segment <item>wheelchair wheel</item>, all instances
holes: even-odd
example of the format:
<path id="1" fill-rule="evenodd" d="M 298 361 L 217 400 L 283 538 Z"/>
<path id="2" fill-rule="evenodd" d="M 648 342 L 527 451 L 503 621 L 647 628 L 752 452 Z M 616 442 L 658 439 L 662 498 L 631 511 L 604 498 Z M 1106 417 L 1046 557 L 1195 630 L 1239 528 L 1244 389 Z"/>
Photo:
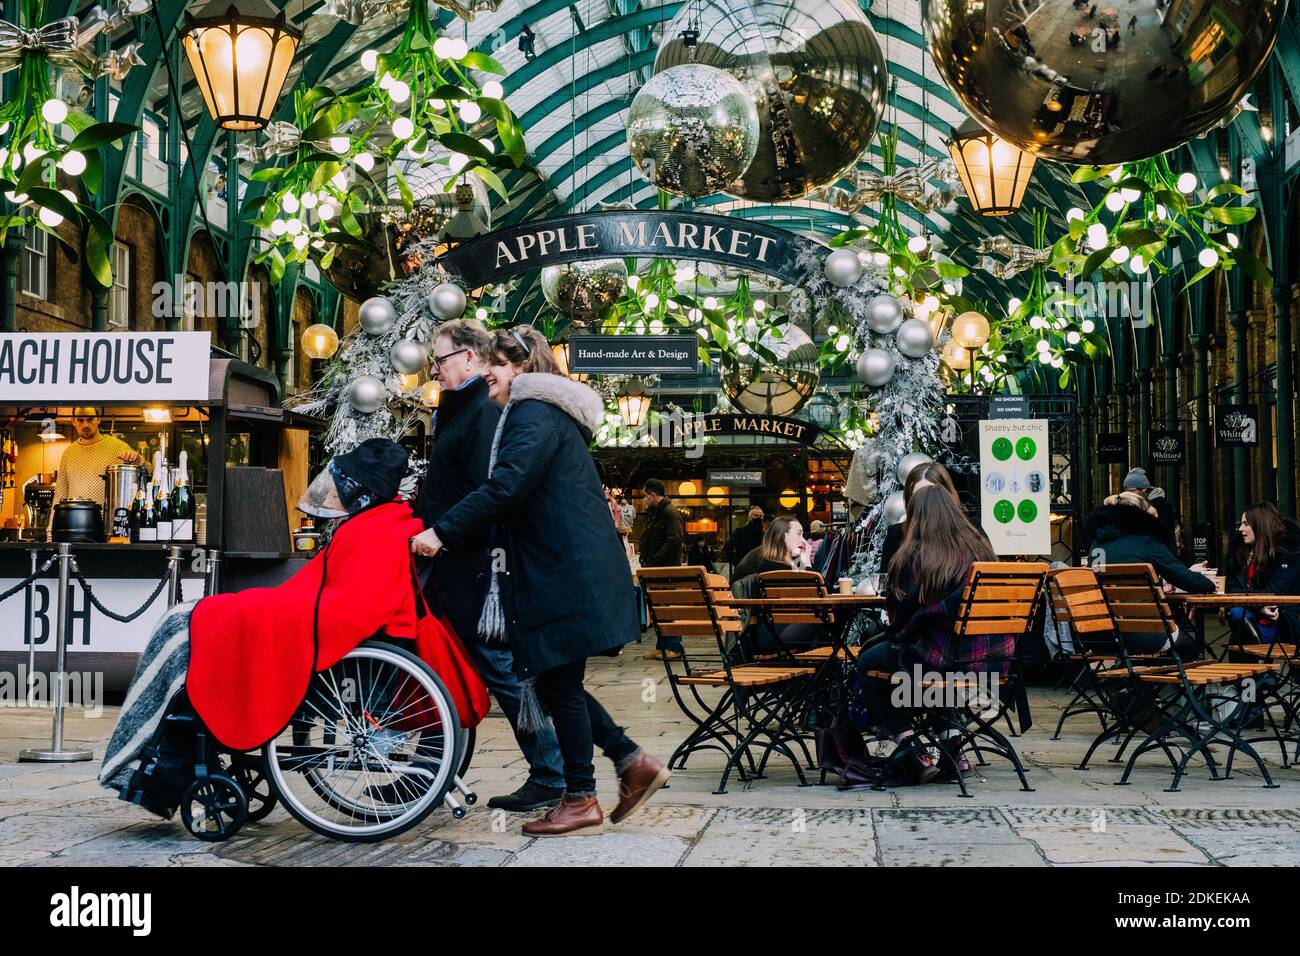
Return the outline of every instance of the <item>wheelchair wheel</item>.
<path id="1" fill-rule="evenodd" d="M 181 817 L 186 828 L 195 838 L 208 842 L 218 842 L 228 839 L 236 833 L 248 817 L 248 804 L 239 786 L 230 778 L 220 774 L 210 774 L 192 782 L 183 793 L 180 805 Z"/>
<path id="2" fill-rule="evenodd" d="M 264 747 L 263 764 L 276 794 L 292 816 L 316 832 L 344 841 L 375 841 L 399 834 L 416 825 L 443 801 L 458 763 L 460 730 L 454 707 L 440 679 L 416 655 L 387 643 L 367 642 L 313 679 L 301 708 L 288 727 Z"/>
<path id="3" fill-rule="evenodd" d="M 227 775 L 237 783 L 244 795 L 248 804 L 247 822 L 258 822 L 270 814 L 277 804 L 277 797 L 270 781 L 265 773 L 260 759 L 254 759 L 242 756 L 231 756 L 229 765 L 226 769 Z"/>

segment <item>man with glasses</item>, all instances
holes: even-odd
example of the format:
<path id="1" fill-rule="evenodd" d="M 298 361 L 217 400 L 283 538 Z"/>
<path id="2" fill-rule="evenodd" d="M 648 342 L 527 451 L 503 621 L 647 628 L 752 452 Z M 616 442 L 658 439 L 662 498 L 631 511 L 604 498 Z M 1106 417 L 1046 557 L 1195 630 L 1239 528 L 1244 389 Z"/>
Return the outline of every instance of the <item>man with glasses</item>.
<path id="1" fill-rule="evenodd" d="M 486 482 L 492 444 L 502 408 L 489 399 L 487 381 L 481 376 L 490 358 L 490 336 L 480 323 L 458 319 L 439 325 L 431 359 L 442 391 L 433 424 L 433 448 L 415 510 L 428 529 L 468 493 Z M 483 678 L 513 728 L 517 728 L 521 693 L 508 646 L 489 646 L 478 638 L 478 624 L 491 559 L 487 536 L 452 549 L 444 548 L 432 561 L 426 589 L 431 606 L 444 614 L 473 656 Z M 545 808 L 559 802 L 564 788 L 562 760 L 553 728 L 548 724 L 536 734 L 514 733 L 531 770 L 528 779 L 515 793 L 491 798 L 489 807 L 519 812 Z"/>
<path id="2" fill-rule="evenodd" d="M 111 465 L 141 463 L 141 457 L 119 438 L 100 433 L 100 420 L 97 409 L 90 407 L 76 407 L 73 411 L 73 425 L 78 438 L 65 450 L 60 462 L 54 497 L 55 502 L 70 500 L 91 500 L 103 505 L 106 493 L 106 485 L 102 476 Z"/>

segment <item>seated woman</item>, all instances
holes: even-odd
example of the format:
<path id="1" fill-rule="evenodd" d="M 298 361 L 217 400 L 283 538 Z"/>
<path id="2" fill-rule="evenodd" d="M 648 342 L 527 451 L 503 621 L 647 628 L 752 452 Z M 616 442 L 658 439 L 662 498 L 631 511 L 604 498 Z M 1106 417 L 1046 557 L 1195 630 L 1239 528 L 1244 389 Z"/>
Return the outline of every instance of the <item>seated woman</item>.
<path id="1" fill-rule="evenodd" d="M 888 639 L 867 648 L 858 656 L 858 667 L 863 676 L 867 708 L 873 727 L 899 744 L 894 754 L 906 764 L 917 782 L 925 783 L 940 772 L 932 759 L 914 741 L 906 709 L 894 706 L 892 681 L 866 676 L 871 672 L 910 672 L 917 663 L 929 671 L 1005 670 L 1010 665 L 1016 639 L 1010 634 L 955 639 L 953 624 L 973 562 L 996 559 L 986 536 L 967 519 L 954 494 L 938 483 L 914 488 L 909 501 L 903 539 L 887 570 L 886 608 L 889 616 Z M 964 757 L 958 757 L 962 771 L 970 768 Z"/>
<path id="2" fill-rule="evenodd" d="M 1226 589 L 1229 593 L 1265 592 L 1283 594 L 1300 594 L 1300 528 L 1284 519 L 1274 503 L 1265 502 L 1250 505 L 1243 514 L 1239 528 L 1229 549 L 1225 563 Z M 1272 642 L 1276 637 L 1280 616 L 1278 606 L 1258 608 L 1232 608 L 1226 613 L 1236 640 L 1241 643 Z"/>
<path id="3" fill-rule="evenodd" d="M 741 568 L 748 571 L 745 576 L 738 579 L 733 587 L 757 597 L 757 575 L 769 571 L 787 571 L 800 568 L 808 546 L 801 523 L 791 515 L 774 518 L 766 531 L 758 551 L 758 559 L 752 570 Z M 753 654 L 768 654 L 780 652 L 784 649 L 801 650 L 819 643 L 822 639 L 819 626 L 809 623 L 796 623 L 780 626 L 775 630 L 764 621 L 751 632 L 750 645 Z"/>
<path id="4" fill-rule="evenodd" d="M 917 489 L 933 485 L 937 485 L 947 490 L 960 505 L 960 499 L 950 474 L 944 466 L 934 461 L 928 461 L 915 466 L 908 475 L 903 491 L 905 506 Z M 903 542 L 906 521 L 888 527 L 882 547 L 880 566 L 885 572 Z"/>
<path id="5" fill-rule="evenodd" d="M 416 608 L 408 541 L 424 529 L 398 490 L 408 470 L 406 451 L 390 439 L 374 438 L 333 459 L 305 492 L 298 508 L 319 517 L 342 518 L 328 545 L 281 585 L 211 596 L 172 607 L 155 626 L 129 688 L 99 775 L 100 782 L 129 800 L 133 775 L 174 698 L 182 692 L 215 739 L 228 751 L 255 749 L 280 732 L 300 707 L 312 674 L 327 669 L 362 642 L 380 632 L 395 638 L 416 638 Z"/>
<path id="6" fill-rule="evenodd" d="M 1166 532 L 1155 510 L 1141 494 L 1129 491 L 1106 498 L 1102 506 L 1087 516 L 1086 527 L 1091 540 L 1090 554 L 1095 565 L 1149 563 L 1163 580 L 1166 593 L 1177 587 L 1189 593 L 1212 593 L 1215 589 L 1214 582 L 1206 576 L 1203 562 L 1188 568 L 1182 563 L 1164 541 Z M 1171 648 L 1181 656 L 1198 653 L 1199 648 L 1189 628 L 1180 628 L 1171 642 L 1165 634 L 1127 632 L 1123 636 L 1125 647 L 1131 652 L 1141 654 L 1161 653 Z"/>

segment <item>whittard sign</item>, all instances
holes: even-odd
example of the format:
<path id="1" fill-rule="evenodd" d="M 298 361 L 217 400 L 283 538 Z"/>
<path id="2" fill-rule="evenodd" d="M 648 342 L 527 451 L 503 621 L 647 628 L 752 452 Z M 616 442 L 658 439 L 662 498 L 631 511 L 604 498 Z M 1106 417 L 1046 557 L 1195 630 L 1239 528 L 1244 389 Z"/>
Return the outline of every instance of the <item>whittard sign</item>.
<path id="1" fill-rule="evenodd" d="M 94 403 L 106 401 L 204 401 L 208 399 L 210 332 L 126 333 L 15 333 L 0 336 L 0 402 L 43 403 Z"/>
<path id="2" fill-rule="evenodd" d="M 442 256 L 437 262 L 472 288 L 525 271 L 556 264 L 600 258 L 652 258 L 675 257 L 714 262 L 774 276 L 797 285 L 803 278 L 795 260 L 804 248 L 825 252 L 823 246 L 786 230 L 733 217 L 681 212 L 628 210 L 574 215 L 498 230 L 459 245 Z"/>

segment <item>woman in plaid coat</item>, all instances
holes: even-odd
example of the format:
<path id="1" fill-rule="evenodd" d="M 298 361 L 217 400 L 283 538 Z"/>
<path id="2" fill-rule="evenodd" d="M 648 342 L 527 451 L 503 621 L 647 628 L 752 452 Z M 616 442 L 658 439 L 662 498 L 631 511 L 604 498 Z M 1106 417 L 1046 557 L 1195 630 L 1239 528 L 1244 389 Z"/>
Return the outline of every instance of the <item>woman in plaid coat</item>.
<path id="1" fill-rule="evenodd" d="M 939 770 L 921 749 L 906 745 L 912 733 L 906 710 L 893 705 L 893 682 L 866 676 L 869 671 L 910 674 L 918 663 L 924 671 L 961 672 L 1008 669 L 1015 649 L 1015 635 L 957 636 L 952 632 L 955 619 L 973 562 L 994 560 L 993 550 L 984 534 L 970 523 L 954 494 L 940 484 L 917 488 L 908 501 L 904 539 L 888 568 L 887 607 L 890 624 L 886 639 L 864 650 L 858 659 L 871 724 L 900 744 L 898 752 L 911 760 L 919 783 L 932 778 Z"/>

